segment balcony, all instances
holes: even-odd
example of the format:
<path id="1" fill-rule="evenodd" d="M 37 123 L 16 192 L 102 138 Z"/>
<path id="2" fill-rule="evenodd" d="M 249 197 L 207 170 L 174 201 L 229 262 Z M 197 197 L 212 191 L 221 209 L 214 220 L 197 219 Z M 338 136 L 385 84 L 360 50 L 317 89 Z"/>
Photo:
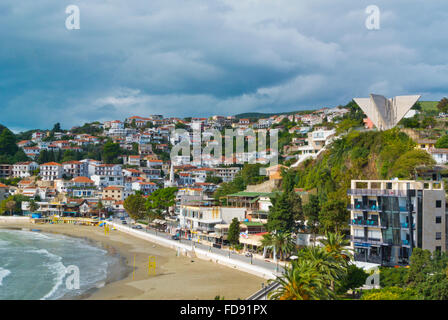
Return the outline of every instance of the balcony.
<path id="1" fill-rule="evenodd" d="M 351 241 L 357 243 L 371 244 L 378 245 L 388 245 L 388 244 L 383 242 L 381 239 L 375 238 L 360 237 L 356 236 L 351 236 Z"/>
<path id="2" fill-rule="evenodd" d="M 387 227 L 388 226 L 383 226 L 378 223 L 378 221 L 373 220 L 355 219 L 351 219 L 349 223 L 350 226 L 367 227 L 379 228 L 386 229 Z"/>
<path id="3" fill-rule="evenodd" d="M 401 197 L 406 197 L 407 193 L 405 190 L 398 190 L 378 189 L 348 189 L 347 191 L 347 195 L 352 196 L 382 196 Z"/>
<path id="4" fill-rule="evenodd" d="M 347 207 L 348 210 L 353 211 L 370 211 L 377 212 L 382 210 L 376 205 L 367 206 L 369 205 L 363 205 L 359 203 L 354 203 L 356 204 L 349 204 Z"/>

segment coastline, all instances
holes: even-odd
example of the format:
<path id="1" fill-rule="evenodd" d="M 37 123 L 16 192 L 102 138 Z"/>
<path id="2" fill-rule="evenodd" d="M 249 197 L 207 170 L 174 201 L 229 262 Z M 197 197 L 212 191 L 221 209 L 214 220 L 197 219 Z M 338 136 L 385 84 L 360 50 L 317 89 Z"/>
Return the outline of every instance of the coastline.
<path id="1" fill-rule="evenodd" d="M 63 234 L 72 237 L 83 238 L 113 254 L 119 255 L 122 260 L 115 270 L 110 270 L 104 286 L 100 288 L 95 288 L 75 298 L 100 300 L 119 299 L 181 300 L 188 299 L 209 300 L 218 295 L 227 299 L 244 299 L 261 288 L 261 284 L 266 280 L 253 275 L 208 261 L 182 256 L 176 256 L 176 251 L 112 229 L 108 235 L 104 235 L 104 228 L 72 225 L 39 225 L 24 222 L 0 223 L 0 228 L 12 229 L 17 228 L 35 229 L 44 232 Z M 155 258 L 156 263 L 155 274 L 148 274 L 148 264 L 150 256 Z"/>

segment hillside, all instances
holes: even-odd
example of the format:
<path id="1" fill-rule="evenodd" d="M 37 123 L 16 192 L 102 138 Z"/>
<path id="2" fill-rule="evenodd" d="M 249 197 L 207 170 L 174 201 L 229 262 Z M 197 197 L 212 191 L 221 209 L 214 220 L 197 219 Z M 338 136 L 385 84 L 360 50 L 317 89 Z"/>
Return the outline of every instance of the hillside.
<path id="1" fill-rule="evenodd" d="M 244 118 L 255 119 L 267 118 L 274 115 L 282 115 L 286 114 L 287 115 L 301 113 L 301 114 L 310 113 L 320 108 L 317 108 L 313 110 L 302 110 L 287 112 L 270 113 L 248 112 L 235 115 L 235 118 L 238 119 Z M 438 101 L 419 101 L 420 105 L 422 106 L 422 110 L 426 112 L 433 112 L 437 111 L 437 107 Z"/>
<path id="2" fill-rule="evenodd" d="M 281 115 L 300 114 L 304 114 L 312 112 L 316 110 L 300 110 L 298 111 L 283 112 L 277 113 L 265 113 L 251 112 L 243 113 L 235 115 L 235 118 L 238 119 L 246 118 L 258 120 L 258 119 L 267 118 L 276 115 Z"/>
<path id="3" fill-rule="evenodd" d="M 419 102 L 421 106 L 423 111 L 428 112 L 433 111 L 437 111 L 437 105 L 439 101 L 421 101 Z"/>
<path id="4" fill-rule="evenodd" d="M 314 160 L 308 160 L 295 169 L 290 169 L 287 173 L 294 182 L 296 187 L 308 189 L 317 188 L 319 195 L 325 200 L 331 192 L 339 197 L 346 197 L 346 192 L 350 187 L 350 179 L 390 179 L 395 177 L 402 178 L 412 178 L 415 166 L 431 164 L 435 162 L 428 153 L 415 149 L 415 142 L 404 133 L 395 128 L 384 132 L 373 131 L 365 132 L 353 131 L 333 143 L 330 149 Z"/>

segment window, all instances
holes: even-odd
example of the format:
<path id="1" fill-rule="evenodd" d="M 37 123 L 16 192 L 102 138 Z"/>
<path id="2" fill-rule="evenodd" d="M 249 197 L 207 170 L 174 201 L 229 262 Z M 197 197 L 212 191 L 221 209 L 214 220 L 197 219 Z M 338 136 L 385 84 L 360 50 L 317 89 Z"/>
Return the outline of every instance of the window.
<path id="1" fill-rule="evenodd" d="M 442 217 L 440 216 L 436 216 L 436 224 L 440 224 L 442 219 Z"/>
<path id="2" fill-rule="evenodd" d="M 436 246 L 435 250 L 439 252 L 441 252 L 441 246 Z"/>
<path id="3" fill-rule="evenodd" d="M 436 240 L 441 240 L 441 232 L 436 232 Z"/>
<path id="4" fill-rule="evenodd" d="M 441 208 L 442 202 L 441 200 L 436 200 L 436 208 Z"/>

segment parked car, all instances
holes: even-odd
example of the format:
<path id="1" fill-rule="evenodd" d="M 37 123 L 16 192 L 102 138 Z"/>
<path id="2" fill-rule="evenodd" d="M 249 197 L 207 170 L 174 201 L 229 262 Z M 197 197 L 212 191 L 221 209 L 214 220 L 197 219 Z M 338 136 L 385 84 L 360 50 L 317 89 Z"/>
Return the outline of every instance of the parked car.
<path id="1" fill-rule="evenodd" d="M 126 220 L 122 220 L 122 224 L 127 224 Z"/>
<path id="2" fill-rule="evenodd" d="M 170 237 L 172 238 L 170 239 L 175 240 L 180 240 L 180 239 L 178 235 L 174 235 Z"/>
<path id="3" fill-rule="evenodd" d="M 143 229 L 141 225 L 137 225 L 136 227 L 135 225 L 135 229 Z"/>

